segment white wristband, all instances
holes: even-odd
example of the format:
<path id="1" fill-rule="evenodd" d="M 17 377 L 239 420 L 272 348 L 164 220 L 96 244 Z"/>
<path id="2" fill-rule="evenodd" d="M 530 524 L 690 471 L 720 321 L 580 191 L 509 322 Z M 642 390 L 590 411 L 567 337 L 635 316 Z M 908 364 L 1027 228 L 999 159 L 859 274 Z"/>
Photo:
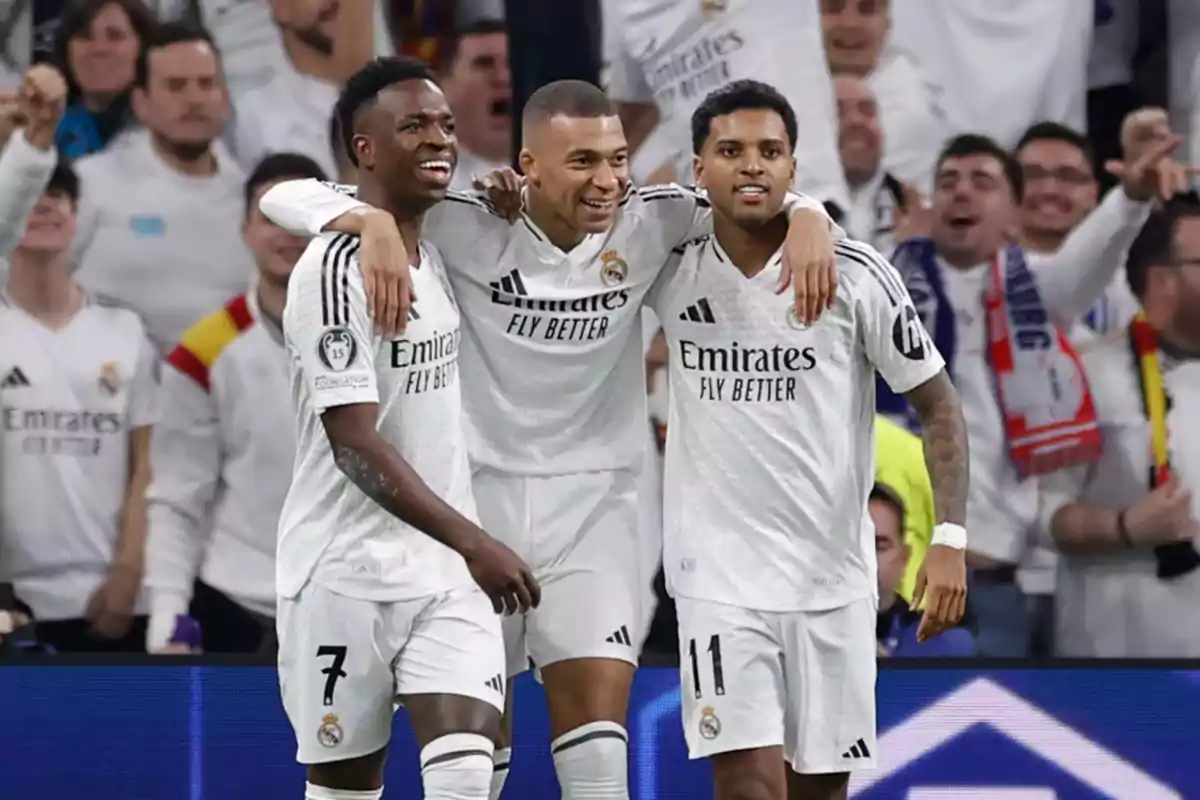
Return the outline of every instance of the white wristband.
<path id="1" fill-rule="evenodd" d="M 947 522 L 943 522 L 936 525 L 933 529 L 931 541 L 931 545 L 938 546 L 944 546 L 962 550 L 967 547 L 967 530 L 961 525 Z"/>

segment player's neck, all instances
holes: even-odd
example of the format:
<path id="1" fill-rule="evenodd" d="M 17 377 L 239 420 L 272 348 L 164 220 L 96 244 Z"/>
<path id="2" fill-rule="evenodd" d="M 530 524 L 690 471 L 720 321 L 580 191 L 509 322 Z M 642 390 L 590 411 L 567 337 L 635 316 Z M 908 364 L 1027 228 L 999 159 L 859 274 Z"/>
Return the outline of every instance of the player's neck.
<path id="1" fill-rule="evenodd" d="M 763 270 L 771 258 L 782 246 L 786 238 L 788 226 L 788 219 L 782 215 L 762 225 L 748 228 L 741 225 L 719 213 L 713 213 L 714 233 L 718 244 L 729 257 L 735 266 L 748 278 L 755 276 Z"/>
<path id="2" fill-rule="evenodd" d="M 298 73 L 318 79 L 327 83 L 336 83 L 336 67 L 332 53 L 324 53 L 302 41 L 294 35 L 284 34 L 283 39 L 284 50 L 292 66 Z"/>
<path id="3" fill-rule="evenodd" d="M 424 212 L 415 213 L 398 205 L 381 186 L 372 180 L 360 180 L 357 197 L 360 201 L 385 211 L 393 217 L 404 242 L 410 265 L 419 265 L 420 253 L 420 243 Z"/>
<path id="4" fill-rule="evenodd" d="M 19 249 L 12 254 L 6 290 L 11 302 L 29 314 L 53 326 L 65 324 L 83 305 L 83 292 L 72 279 L 67 253 L 48 254 L 32 253 Z"/>
<path id="5" fill-rule="evenodd" d="M 550 200 L 531 187 L 525 194 L 525 213 L 550 241 L 555 246 L 564 252 L 569 252 L 586 238 L 586 234 L 570 227 L 561 217 Z"/>

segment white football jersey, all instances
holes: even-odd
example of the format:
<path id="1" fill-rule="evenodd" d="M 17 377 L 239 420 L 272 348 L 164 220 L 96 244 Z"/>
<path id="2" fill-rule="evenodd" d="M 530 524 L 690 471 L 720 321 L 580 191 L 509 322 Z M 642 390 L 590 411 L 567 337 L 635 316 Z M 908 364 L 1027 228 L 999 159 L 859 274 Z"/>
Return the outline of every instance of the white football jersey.
<path id="1" fill-rule="evenodd" d="M 798 111 L 796 186 L 799 190 L 847 208 L 849 199 L 837 147 L 836 103 L 826 62 L 817 0 L 772 2 L 768 0 L 613 0 L 614 19 L 606 52 L 609 60 L 608 91 L 617 101 L 654 103 L 659 107 L 674 150 L 679 153 L 676 179 L 689 182 L 693 173 L 690 122 L 693 113 L 709 93 L 739 79 L 756 79 L 776 87 Z"/>
<path id="2" fill-rule="evenodd" d="M 525 216 L 514 225 L 495 213 L 489 204 L 474 195 L 452 192 L 426 215 L 424 234 L 442 255 L 463 315 L 463 390 L 472 461 L 511 474 L 553 475 L 626 468 L 640 462 L 645 450 L 646 400 L 640 309 L 644 297 L 677 248 L 712 229 L 708 202 L 679 185 L 629 188 L 610 231 L 590 236 L 568 253 L 561 250 Z M 303 181 L 277 185 L 262 200 L 262 210 L 284 228 L 313 233 L 358 204 L 326 183 Z M 823 210 L 813 199 L 789 195 L 789 204 Z"/>
<path id="3" fill-rule="evenodd" d="M 462 557 L 425 533 L 397 519 L 362 492 L 336 465 L 320 416 L 328 409 L 351 404 L 378 404 L 378 432 L 436 494 L 468 519 L 477 520 L 465 443 L 458 373 L 459 315 L 437 252 L 423 245 L 420 266 L 411 272 L 417 300 L 405 333 L 389 341 L 374 334 L 357 258 L 358 238 L 330 233 L 313 241 L 296 266 L 289 283 L 284 325 L 297 427 L 297 449 L 292 482 L 281 514 L 277 558 L 277 590 L 282 597 L 295 597 L 309 579 L 346 596 L 382 602 L 415 599 L 473 583 Z"/>
<path id="4" fill-rule="evenodd" d="M 874 474 L 875 370 L 897 391 L 906 392 L 934 377 L 944 366 L 895 269 L 868 245 L 849 240 L 836 245 L 840 281 L 835 305 L 808 328 L 796 321 L 790 293 L 775 294 L 781 266 L 778 253 L 758 275 L 746 279 L 711 236 L 689 245 L 677 267 L 669 268 L 651 298 L 670 345 L 670 399 L 664 489 L 664 566 L 672 594 L 768 611 L 827 610 L 876 593 L 874 533 L 865 509 Z"/>
<path id="5" fill-rule="evenodd" d="M 30 605 L 39 620 L 82 618 L 89 597 L 104 579 L 115 552 L 129 479 L 129 432 L 155 423 L 158 359 L 137 316 L 132 311 L 105 306 L 91 299 L 67 325 L 55 331 L 0 297 L 0 580 L 12 580 L 16 593 Z"/>

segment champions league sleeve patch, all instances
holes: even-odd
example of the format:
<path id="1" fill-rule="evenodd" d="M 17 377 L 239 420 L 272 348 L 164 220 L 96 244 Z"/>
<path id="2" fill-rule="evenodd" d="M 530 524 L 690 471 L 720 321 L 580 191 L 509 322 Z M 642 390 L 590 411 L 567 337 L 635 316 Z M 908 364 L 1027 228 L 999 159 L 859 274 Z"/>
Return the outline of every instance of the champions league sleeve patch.
<path id="1" fill-rule="evenodd" d="M 328 371 L 336 373 L 345 372 L 357 363 L 359 355 L 359 349 L 357 341 L 351 332 L 344 328 L 332 328 L 325 331 L 320 338 L 317 345 L 317 355 L 320 362 Z"/>

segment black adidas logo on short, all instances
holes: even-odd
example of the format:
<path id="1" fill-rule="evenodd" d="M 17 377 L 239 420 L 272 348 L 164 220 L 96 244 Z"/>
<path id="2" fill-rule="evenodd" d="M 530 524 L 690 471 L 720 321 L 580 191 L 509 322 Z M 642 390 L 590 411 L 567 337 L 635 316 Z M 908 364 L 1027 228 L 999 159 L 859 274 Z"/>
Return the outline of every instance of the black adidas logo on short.
<path id="1" fill-rule="evenodd" d="M 849 750 L 842 754 L 842 759 L 859 759 L 870 758 L 871 754 L 865 742 L 860 738 Z"/>
<path id="2" fill-rule="evenodd" d="M 513 269 L 509 274 L 502 277 L 499 280 L 490 282 L 491 288 L 514 296 L 528 296 L 528 293 L 518 270 Z"/>
<path id="3" fill-rule="evenodd" d="M 505 681 L 501 675 L 497 674 L 485 682 L 485 685 L 503 695 L 505 686 Z"/>
<path id="4" fill-rule="evenodd" d="M 4 378 L 0 383 L 0 388 L 11 388 L 28 387 L 32 385 L 23 372 L 19 367 L 14 367 Z"/>
<path id="5" fill-rule="evenodd" d="M 703 324 L 716 324 L 715 317 L 707 299 L 702 299 L 697 302 L 687 307 L 679 316 L 679 320 Z"/>
<path id="6" fill-rule="evenodd" d="M 604 640 L 608 643 L 614 643 L 632 647 L 632 642 L 625 625 L 617 629 Z"/>

